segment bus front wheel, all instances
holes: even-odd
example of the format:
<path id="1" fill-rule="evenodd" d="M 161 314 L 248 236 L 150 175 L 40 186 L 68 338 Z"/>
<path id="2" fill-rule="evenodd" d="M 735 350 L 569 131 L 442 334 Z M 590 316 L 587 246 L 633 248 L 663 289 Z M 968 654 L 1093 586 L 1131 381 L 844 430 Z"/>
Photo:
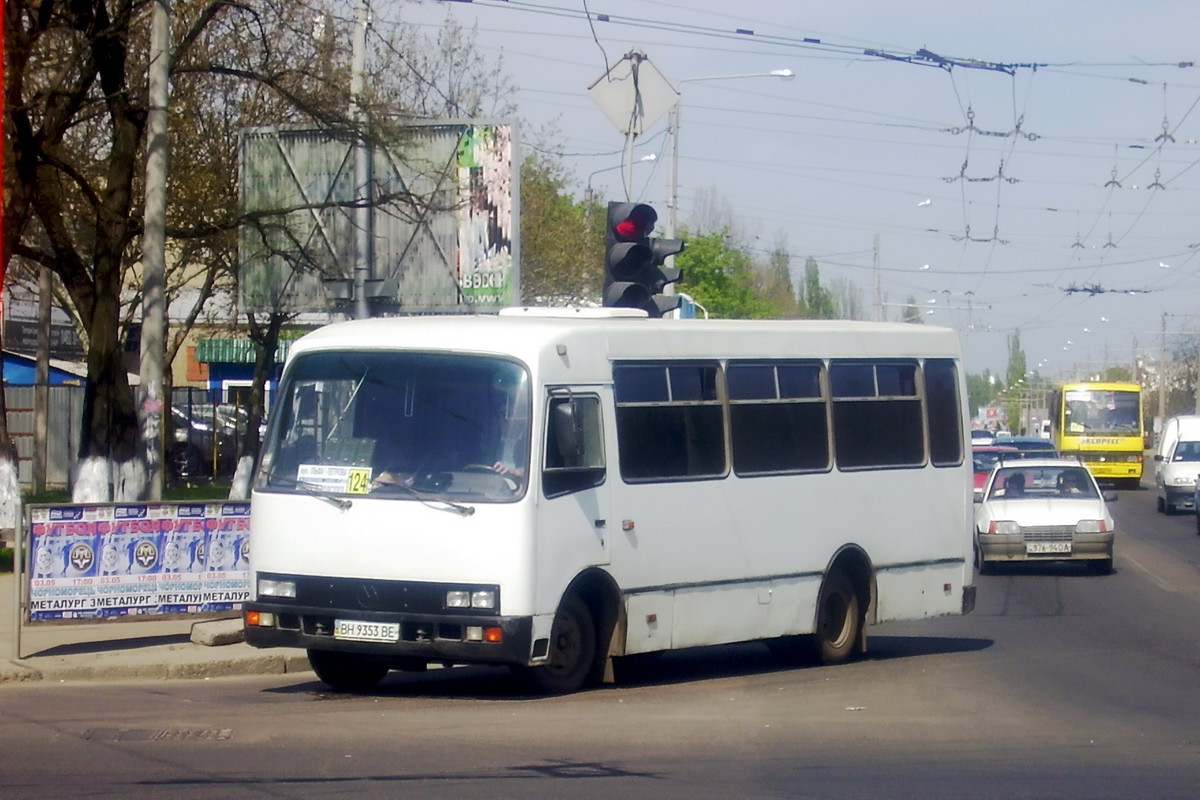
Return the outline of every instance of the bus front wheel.
<path id="1" fill-rule="evenodd" d="M 390 671 L 387 665 L 360 655 L 330 651 L 309 649 L 307 653 L 310 664 L 318 678 L 336 691 L 362 691 L 372 688 Z"/>
<path id="2" fill-rule="evenodd" d="M 837 570 L 828 574 L 822 586 L 818 602 L 815 638 L 816 651 L 821 663 L 829 665 L 843 663 L 853 655 L 859 637 L 862 620 L 859 610 L 859 599 L 852 583 L 843 571 Z"/>
<path id="3" fill-rule="evenodd" d="M 537 691 L 554 694 L 571 693 L 582 688 L 594 678 L 598 670 L 598 647 L 595 621 L 591 609 L 577 596 L 571 595 L 563 600 L 553 622 L 548 652 L 549 663 L 542 666 L 522 668 L 521 673 Z"/>

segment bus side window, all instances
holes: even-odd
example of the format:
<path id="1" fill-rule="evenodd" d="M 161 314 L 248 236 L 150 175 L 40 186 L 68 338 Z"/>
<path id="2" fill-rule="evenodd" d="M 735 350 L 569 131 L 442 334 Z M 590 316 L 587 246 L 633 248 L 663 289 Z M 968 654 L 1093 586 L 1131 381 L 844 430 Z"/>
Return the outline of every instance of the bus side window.
<path id="1" fill-rule="evenodd" d="M 547 498 L 593 488 L 603 483 L 606 475 L 603 447 L 602 426 L 599 398 L 594 395 L 551 396 L 548 406 L 544 469 L 542 479 L 543 488 Z"/>

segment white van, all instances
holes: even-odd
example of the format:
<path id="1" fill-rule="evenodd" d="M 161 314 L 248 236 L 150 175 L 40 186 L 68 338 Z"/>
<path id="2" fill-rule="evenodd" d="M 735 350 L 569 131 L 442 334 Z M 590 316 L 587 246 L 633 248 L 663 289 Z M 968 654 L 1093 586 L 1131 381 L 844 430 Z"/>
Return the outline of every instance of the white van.
<path id="1" fill-rule="evenodd" d="M 1192 510 L 1195 506 L 1194 492 L 1200 469 L 1200 415 L 1175 416 L 1167 420 L 1154 458 L 1156 464 L 1157 511 L 1170 514 L 1173 510 Z"/>

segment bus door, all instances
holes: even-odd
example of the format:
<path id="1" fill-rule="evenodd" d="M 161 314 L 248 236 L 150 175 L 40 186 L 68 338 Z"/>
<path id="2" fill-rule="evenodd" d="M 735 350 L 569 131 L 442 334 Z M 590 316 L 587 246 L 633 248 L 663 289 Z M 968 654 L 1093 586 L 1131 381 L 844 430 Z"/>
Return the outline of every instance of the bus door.
<path id="1" fill-rule="evenodd" d="M 604 387 L 559 387 L 548 387 L 545 408 L 543 447 L 540 464 L 542 497 L 538 498 L 538 565 L 539 583 L 543 589 L 555 592 L 554 581 L 568 581 L 584 567 L 608 564 L 611 537 L 619 533 L 610 517 L 610 481 L 604 444 L 605 409 L 612 409 L 611 389 Z M 560 582 L 557 591 L 565 588 Z"/>

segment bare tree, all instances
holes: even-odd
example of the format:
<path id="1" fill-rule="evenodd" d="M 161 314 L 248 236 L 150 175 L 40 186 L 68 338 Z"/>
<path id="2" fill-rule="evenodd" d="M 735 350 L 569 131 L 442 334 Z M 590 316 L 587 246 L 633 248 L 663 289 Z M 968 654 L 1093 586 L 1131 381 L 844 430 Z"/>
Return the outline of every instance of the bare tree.
<path id="1" fill-rule="evenodd" d="M 7 77 L 5 88 L 5 189 L 4 264 L 47 266 L 58 276 L 66 307 L 86 337 L 88 374 L 82 440 L 74 490 L 76 500 L 137 499 L 146 489 L 133 394 L 124 360 L 124 329 L 138 318 L 139 295 L 128 291 L 139 259 L 140 207 L 146 104 L 145 58 L 150 5 L 138 0 L 82 0 L 73 4 L 10 0 L 5 5 Z M 405 81 L 390 81 L 413 33 L 400 27 L 376 39 L 378 80 L 372 82 L 367 129 L 358 129 L 349 119 L 347 54 L 337 45 L 349 37 L 314 30 L 314 6 L 282 0 L 177 2 L 171 62 L 173 88 L 168 226 L 173 298 L 192 302 L 170 337 L 171 356 L 212 296 L 234 291 L 237 225 L 236 131 L 249 125 L 301 123 L 351 137 L 395 140 L 389 127 L 433 107 L 471 115 L 484 110 L 491 90 L 495 107 L 504 108 L 503 77 L 471 52 L 470 37 L 446 31 L 442 60 L 415 64 Z M 447 68 L 445 76 L 423 76 L 418 72 L 435 63 Z M 0 426 L 0 465 L 10 445 L 5 428 Z M 333 30 L 334 13 L 315 16 Z M 250 330 L 272 330 L 272 320 Z"/>

